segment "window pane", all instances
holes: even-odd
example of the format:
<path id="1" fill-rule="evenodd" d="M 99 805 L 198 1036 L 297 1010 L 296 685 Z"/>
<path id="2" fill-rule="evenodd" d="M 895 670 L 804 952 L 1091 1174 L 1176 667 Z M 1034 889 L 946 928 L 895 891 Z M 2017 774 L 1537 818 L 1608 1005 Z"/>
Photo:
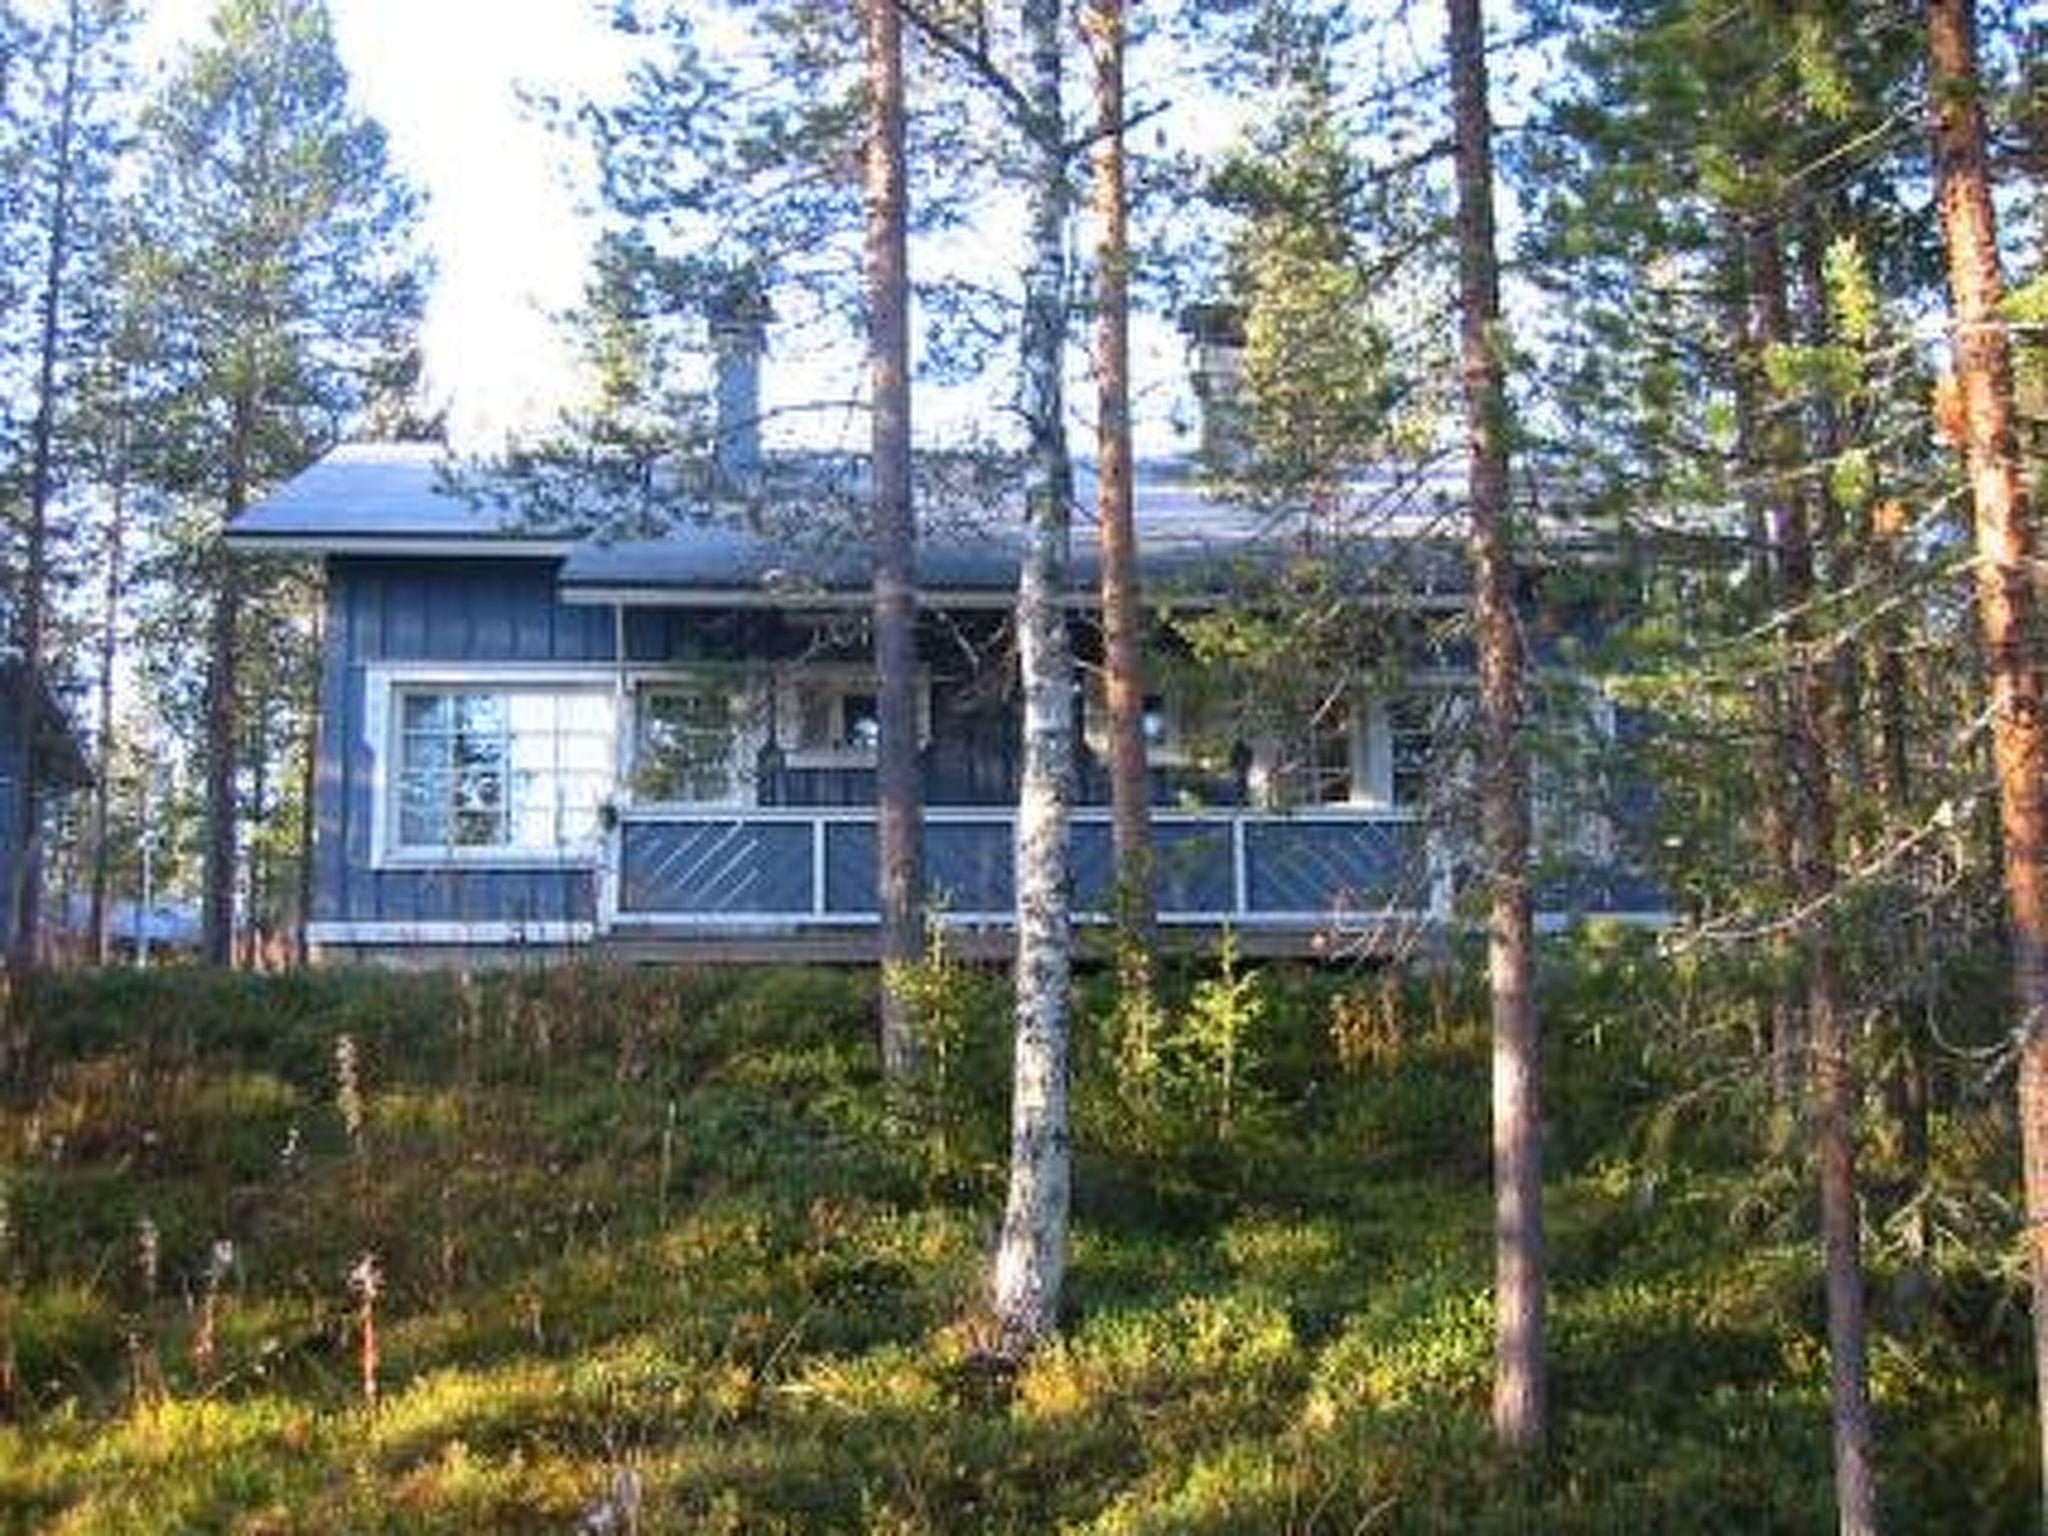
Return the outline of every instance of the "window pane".
<path id="1" fill-rule="evenodd" d="M 453 800 L 458 811 L 480 811 L 494 809 L 502 805 L 505 799 L 505 780 L 502 771 L 494 765 L 489 767 L 466 769 L 455 774 Z"/>
<path id="2" fill-rule="evenodd" d="M 503 820 L 496 811 L 463 809 L 456 812 L 454 819 L 454 843 L 459 846 L 496 846 L 505 841 Z"/>
<path id="3" fill-rule="evenodd" d="M 1169 717 L 1162 697 L 1148 694 L 1143 700 L 1140 721 L 1142 742 L 1149 749 L 1159 749 L 1168 745 L 1169 731 Z"/>
<path id="4" fill-rule="evenodd" d="M 526 732 L 512 737 L 509 745 L 508 762 L 513 772 L 544 772 L 556 767 L 557 743 L 551 734 Z"/>
<path id="5" fill-rule="evenodd" d="M 408 694 L 403 697 L 402 706 L 403 726 L 406 731 L 432 731 L 445 732 L 451 728 L 453 720 L 451 697 L 444 694 Z"/>
<path id="6" fill-rule="evenodd" d="M 868 752 L 878 751 L 880 734 L 877 696 L 868 693 L 854 694 L 842 695 L 841 708 L 842 727 L 837 745 L 845 748 Z"/>
<path id="7" fill-rule="evenodd" d="M 399 847 L 512 847 L 544 850 L 596 836 L 598 807 L 611 787 L 613 756 L 611 696 L 593 689 L 560 692 L 516 687 L 502 691 L 406 691 L 400 695 L 398 758 L 393 787 Z"/>
<path id="8" fill-rule="evenodd" d="M 560 738 L 557 754 L 557 766 L 565 773 L 602 773 L 611 767 L 614 746 L 608 736 L 573 735 Z"/>
<path id="9" fill-rule="evenodd" d="M 409 772 L 402 775 L 400 781 L 400 841 L 402 845 L 423 846 L 443 844 L 449 840 L 450 778 L 445 773 Z"/>
<path id="10" fill-rule="evenodd" d="M 445 733 L 419 732 L 408 731 L 404 737 L 401 748 L 401 766 L 407 769 L 448 768 L 454 763 L 454 739 Z"/>
<path id="11" fill-rule="evenodd" d="M 1435 750 L 1435 712 L 1429 697 L 1406 693 L 1389 701 L 1387 715 L 1389 724 L 1392 767 L 1392 797 L 1398 806 L 1419 806 L 1427 802 Z"/>
<path id="12" fill-rule="evenodd" d="M 558 701 L 558 725 L 561 730 L 609 738 L 613 730 L 612 701 L 609 696 L 592 692 L 562 695 Z"/>
<path id="13" fill-rule="evenodd" d="M 635 788 L 647 800 L 713 801 L 731 799 L 735 790 L 732 759 L 735 748 L 732 702 L 726 694 L 710 691 L 666 691 L 641 695 L 635 759 Z"/>
<path id="14" fill-rule="evenodd" d="M 504 735 L 506 719 L 506 699 L 503 695 L 471 693 L 452 696 L 456 728 L 467 735 L 497 737 Z"/>

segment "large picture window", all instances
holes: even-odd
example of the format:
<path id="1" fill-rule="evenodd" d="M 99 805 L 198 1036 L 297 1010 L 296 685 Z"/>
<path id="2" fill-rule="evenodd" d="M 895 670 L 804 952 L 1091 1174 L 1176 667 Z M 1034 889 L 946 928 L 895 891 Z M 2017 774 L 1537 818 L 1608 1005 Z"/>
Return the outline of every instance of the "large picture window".
<path id="1" fill-rule="evenodd" d="M 396 694 L 396 848 L 404 853 L 464 849 L 539 852 L 589 847 L 599 835 L 599 807 L 610 790 L 614 769 L 614 732 L 611 695 L 595 690 L 572 690 L 403 687 Z"/>

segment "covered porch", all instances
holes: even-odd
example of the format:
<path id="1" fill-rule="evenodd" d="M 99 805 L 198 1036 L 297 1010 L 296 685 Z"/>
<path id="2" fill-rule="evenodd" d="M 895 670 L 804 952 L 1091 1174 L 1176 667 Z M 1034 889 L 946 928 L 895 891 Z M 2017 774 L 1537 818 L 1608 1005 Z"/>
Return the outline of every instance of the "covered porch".
<path id="1" fill-rule="evenodd" d="M 877 918 L 875 814 L 868 808 L 683 809 L 622 807 L 610 819 L 597 903 L 597 935 L 627 944 L 637 940 L 812 938 L 859 952 L 871 951 Z M 1155 811 L 1159 918 L 1164 928 L 1213 932 L 1226 926 L 1261 939 L 1258 947 L 1303 947 L 1313 935 L 1405 932 L 1449 914 L 1451 887 L 1447 866 L 1434 856 L 1422 822 L 1409 811 L 1305 810 L 1285 813 L 1234 809 Z M 1006 808 L 929 808 L 924 819 L 926 881 L 936 921 L 1002 942 L 1014 921 L 1014 812 Z M 1074 911 L 1083 923 L 1107 925 L 1116 907 L 1109 813 L 1102 807 L 1078 807 L 1073 813 L 1072 862 Z"/>

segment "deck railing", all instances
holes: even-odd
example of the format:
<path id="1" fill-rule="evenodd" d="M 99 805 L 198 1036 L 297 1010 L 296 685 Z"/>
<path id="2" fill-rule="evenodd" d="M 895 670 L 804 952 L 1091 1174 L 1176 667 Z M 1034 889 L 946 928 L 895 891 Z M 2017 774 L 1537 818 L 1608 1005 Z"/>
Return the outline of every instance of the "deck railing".
<path id="1" fill-rule="evenodd" d="M 609 928 L 721 930 L 873 924 L 877 918 L 875 813 L 865 808 L 691 810 L 625 807 L 611 833 L 601 920 Z M 1345 808 L 1289 812 L 1154 810 L 1159 919 L 1165 924 L 1298 926 L 1350 920 L 1440 918 L 1450 909 L 1450 877 L 1435 860 L 1423 825 L 1412 813 Z M 1014 917 L 1014 812 L 1006 808 L 929 808 L 924 815 L 925 886 L 947 921 L 978 925 L 1008 924 Z M 1103 920 L 1113 906 L 1114 864 L 1108 811 L 1090 807 L 1073 812 L 1072 873 L 1075 911 L 1086 920 Z"/>

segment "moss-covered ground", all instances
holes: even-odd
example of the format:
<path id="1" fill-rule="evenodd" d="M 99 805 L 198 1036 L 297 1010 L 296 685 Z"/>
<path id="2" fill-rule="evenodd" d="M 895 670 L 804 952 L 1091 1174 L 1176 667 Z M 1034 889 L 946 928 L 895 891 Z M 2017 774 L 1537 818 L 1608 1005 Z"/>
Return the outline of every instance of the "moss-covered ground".
<path id="1" fill-rule="evenodd" d="M 1000 982 L 958 969 L 924 979 L 941 1024 L 926 1085 L 891 1099 L 874 1071 L 871 977 L 821 969 L 608 972 L 574 968 L 487 977 L 115 975 L 51 978 L 8 1013 L 0 1266 L 0 1529 L 75 1532 L 677 1531 L 738 1532 L 1819 1532 L 1832 1526 L 1818 1266 L 1796 1128 L 1778 1144 L 1733 1026 L 1717 1033 L 1697 982 L 1643 956 L 1572 952 L 1547 977 L 1554 1441 L 1539 1460 L 1503 1465 L 1488 1444 L 1490 1224 L 1484 1012 L 1460 971 L 1405 982 L 1349 971 L 1278 972 L 1194 990 L 1177 977 L 1157 1018 L 1117 1020 L 1094 982 L 1076 1050 L 1076 1209 L 1064 1336 L 1014 1370 L 986 1358 L 983 1284 L 1001 1198 L 1004 1020 Z M 1886 1514 L 1897 1531 L 2018 1531 L 2034 1520 L 2024 1301 L 2009 1255 L 2010 1134 L 1996 1083 L 1936 1118 L 1936 1180 L 1917 1190 L 1932 1294 L 1903 1304 L 1882 1101 L 1871 1109 L 1873 1366 Z"/>

